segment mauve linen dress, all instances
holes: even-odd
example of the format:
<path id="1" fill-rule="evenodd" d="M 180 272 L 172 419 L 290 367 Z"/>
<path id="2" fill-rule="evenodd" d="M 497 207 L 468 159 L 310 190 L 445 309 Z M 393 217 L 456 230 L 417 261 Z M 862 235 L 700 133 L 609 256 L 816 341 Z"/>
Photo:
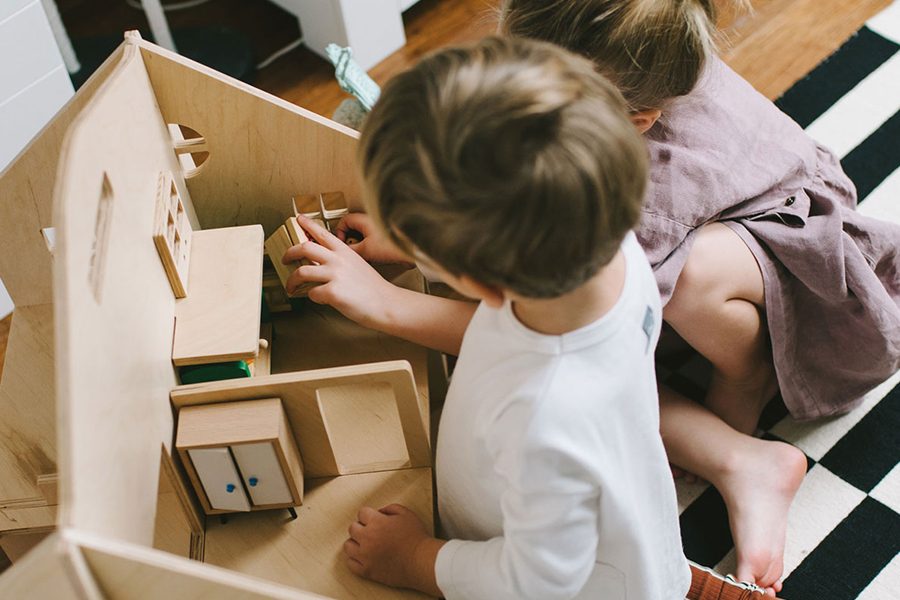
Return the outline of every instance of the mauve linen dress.
<path id="1" fill-rule="evenodd" d="M 900 368 L 900 226 L 863 216 L 856 212 L 856 190 L 831 151 L 818 145 L 794 122 L 719 59 L 712 60 L 694 91 L 669 103 L 660 119 L 646 135 L 651 157 L 650 183 L 638 237 L 652 265 L 664 304 L 670 299 L 698 231 L 706 224 L 719 221 L 727 225 L 745 241 L 760 266 L 765 285 L 766 315 L 781 394 L 794 417 L 804 419 L 842 413 L 858 405 L 862 396 Z"/>

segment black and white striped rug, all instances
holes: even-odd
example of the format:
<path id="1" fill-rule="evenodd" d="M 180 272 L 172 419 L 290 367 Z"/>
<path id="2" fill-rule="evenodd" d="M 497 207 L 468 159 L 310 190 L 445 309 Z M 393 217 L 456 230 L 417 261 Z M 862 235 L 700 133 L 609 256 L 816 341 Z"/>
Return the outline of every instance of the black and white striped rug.
<path id="1" fill-rule="evenodd" d="M 797 424 L 783 408 L 769 407 L 762 420 L 763 436 L 790 442 L 805 452 L 811 466 L 789 513 L 783 590 L 778 596 L 790 600 L 900 600 L 900 373 L 869 394 L 859 408 L 844 416 Z M 810 135 L 842 156 L 842 166 L 858 188 L 861 213 L 900 224 L 900 0 L 870 21 L 829 58 L 777 100 L 778 106 L 803 126 Z M 677 483 L 684 548 L 689 559 L 723 573 L 735 572 L 735 555 L 724 502 L 711 485 Z M 703 390 L 698 383 L 708 376 L 708 367 L 696 355 L 665 380 L 669 385 L 691 397 L 702 398 Z"/>

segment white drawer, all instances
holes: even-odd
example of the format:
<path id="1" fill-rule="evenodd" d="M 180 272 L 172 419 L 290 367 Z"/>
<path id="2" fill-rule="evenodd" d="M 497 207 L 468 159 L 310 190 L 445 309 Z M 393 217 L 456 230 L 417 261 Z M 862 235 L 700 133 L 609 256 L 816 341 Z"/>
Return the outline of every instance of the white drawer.
<path id="1" fill-rule="evenodd" d="M 262 443 L 244 444 L 232 446 L 232 451 L 252 501 L 255 506 L 292 503 L 294 499 L 285 477 L 273 443 Z"/>
<path id="2" fill-rule="evenodd" d="M 250 511 L 250 506 L 228 448 L 214 448 L 192 449 L 189 452 L 190 457 L 210 504 L 213 509 L 235 511 Z"/>

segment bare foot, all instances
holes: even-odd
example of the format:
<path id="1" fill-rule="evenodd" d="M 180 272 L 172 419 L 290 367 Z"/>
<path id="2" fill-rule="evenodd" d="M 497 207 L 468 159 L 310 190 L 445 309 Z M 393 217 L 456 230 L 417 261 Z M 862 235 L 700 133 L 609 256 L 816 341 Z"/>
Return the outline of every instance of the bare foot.
<path id="1" fill-rule="evenodd" d="M 726 503 L 737 556 L 737 571 L 734 576 L 739 580 L 752 582 L 767 590 L 770 595 L 780 591 L 788 510 L 806 472 L 807 460 L 800 450 L 786 443 L 747 438 L 747 443 L 736 449 L 728 471 L 715 483 Z"/>
<path id="2" fill-rule="evenodd" d="M 762 411 L 778 391 L 778 382 L 774 367 L 769 361 L 761 362 L 754 372 L 740 379 L 727 377 L 715 368 L 711 376 L 708 392 L 704 404 L 724 421 L 737 431 L 750 435 L 756 430 Z"/>

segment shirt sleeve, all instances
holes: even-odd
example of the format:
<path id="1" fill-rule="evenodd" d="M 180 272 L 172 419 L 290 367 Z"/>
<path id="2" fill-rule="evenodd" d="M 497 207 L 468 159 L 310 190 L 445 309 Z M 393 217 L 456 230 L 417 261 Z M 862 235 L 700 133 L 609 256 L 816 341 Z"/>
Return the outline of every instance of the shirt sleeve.
<path id="1" fill-rule="evenodd" d="M 521 434 L 516 422 L 522 419 L 521 411 L 510 411 L 521 413 L 507 416 L 495 429 L 494 470 L 507 486 L 502 494 L 503 536 L 482 542 L 453 540 L 444 545 L 438 555 L 435 567 L 437 583 L 447 599 L 492 600 L 541 600 L 570 599 L 577 595 L 588 579 L 595 565 L 599 535 L 598 528 L 600 493 L 589 464 L 578 454 L 585 447 L 561 431 L 541 427 L 540 439 Z M 520 439 L 509 435 L 518 429 Z"/>

